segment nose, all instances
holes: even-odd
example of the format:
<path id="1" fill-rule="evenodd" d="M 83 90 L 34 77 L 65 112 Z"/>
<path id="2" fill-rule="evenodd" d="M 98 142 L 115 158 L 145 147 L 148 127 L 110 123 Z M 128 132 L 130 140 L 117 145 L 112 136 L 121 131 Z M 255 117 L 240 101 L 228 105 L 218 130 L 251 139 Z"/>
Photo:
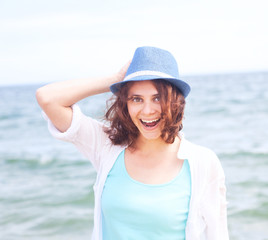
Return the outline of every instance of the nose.
<path id="1" fill-rule="evenodd" d="M 143 106 L 142 112 L 144 113 L 142 114 L 149 115 L 155 112 L 155 107 L 154 109 L 153 103 L 149 102 L 145 102 Z"/>

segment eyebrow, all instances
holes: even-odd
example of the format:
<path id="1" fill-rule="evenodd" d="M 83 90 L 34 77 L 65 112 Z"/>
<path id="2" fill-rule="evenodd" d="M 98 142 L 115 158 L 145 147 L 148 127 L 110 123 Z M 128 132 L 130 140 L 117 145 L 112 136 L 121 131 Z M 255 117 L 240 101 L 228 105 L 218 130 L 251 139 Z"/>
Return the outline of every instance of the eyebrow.
<path id="1" fill-rule="evenodd" d="M 143 97 L 143 95 L 136 94 L 132 94 L 132 95 L 129 96 L 131 97 Z M 158 92 L 157 94 L 153 94 L 152 96 L 155 97 L 160 95 Z"/>

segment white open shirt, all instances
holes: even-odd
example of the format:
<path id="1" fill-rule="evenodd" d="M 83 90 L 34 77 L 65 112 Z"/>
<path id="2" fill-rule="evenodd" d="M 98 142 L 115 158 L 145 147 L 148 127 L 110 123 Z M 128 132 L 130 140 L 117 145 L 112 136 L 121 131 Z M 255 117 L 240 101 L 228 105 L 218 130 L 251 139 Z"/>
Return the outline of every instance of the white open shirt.
<path id="1" fill-rule="evenodd" d="M 191 194 L 190 205 L 186 229 L 186 240 L 229 240 L 227 225 L 226 195 L 225 178 L 223 170 L 219 160 L 213 151 L 203 147 L 194 144 L 186 140 L 182 134 L 179 135 L 181 142 L 177 157 L 181 159 L 188 159 L 191 173 Z M 45 116 L 48 123 L 48 127 L 51 134 L 56 138 L 65 141 L 73 143 L 84 156 L 90 160 L 97 173 L 97 178 L 93 188 L 95 195 L 94 220 L 94 226 L 92 236 L 92 240 L 102 240 L 101 198 L 103 187 L 109 172 L 120 153 L 126 146 L 118 146 L 112 145 L 110 140 L 107 135 L 103 130 L 103 123 L 97 121 L 83 114 L 77 105 L 73 105 L 73 118 L 70 128 L 65 132 L 58 131 L 49 119 Z"/>

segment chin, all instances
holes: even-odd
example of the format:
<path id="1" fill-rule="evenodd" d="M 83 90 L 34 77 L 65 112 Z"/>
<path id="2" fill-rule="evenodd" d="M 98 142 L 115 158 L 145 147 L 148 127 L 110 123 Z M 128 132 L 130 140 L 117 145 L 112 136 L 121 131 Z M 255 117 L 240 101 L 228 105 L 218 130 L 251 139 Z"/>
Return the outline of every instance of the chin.
<path id="1" fill-rule="evenodd" d="M 142 138 L 149 141 L 150 140 L 157 140 L 162 139 L 161 136 L 162 135 L 158 133 L 156 134 L 141 133 Z"/>

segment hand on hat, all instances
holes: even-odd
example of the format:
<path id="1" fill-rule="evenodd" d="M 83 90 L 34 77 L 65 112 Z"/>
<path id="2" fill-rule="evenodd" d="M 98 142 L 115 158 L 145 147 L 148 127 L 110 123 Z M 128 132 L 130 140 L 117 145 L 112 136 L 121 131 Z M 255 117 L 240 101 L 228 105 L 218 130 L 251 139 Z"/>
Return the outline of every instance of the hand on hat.
<path id="1" fill-rule="evenodd" d="M 129 66 L 132 60 L 132 59 L 128 61 L 120 70 L 117 74 L 117 78 L 116 81 L 119 82 L 123 81 L 123 80 L 125 76 Z"/>

